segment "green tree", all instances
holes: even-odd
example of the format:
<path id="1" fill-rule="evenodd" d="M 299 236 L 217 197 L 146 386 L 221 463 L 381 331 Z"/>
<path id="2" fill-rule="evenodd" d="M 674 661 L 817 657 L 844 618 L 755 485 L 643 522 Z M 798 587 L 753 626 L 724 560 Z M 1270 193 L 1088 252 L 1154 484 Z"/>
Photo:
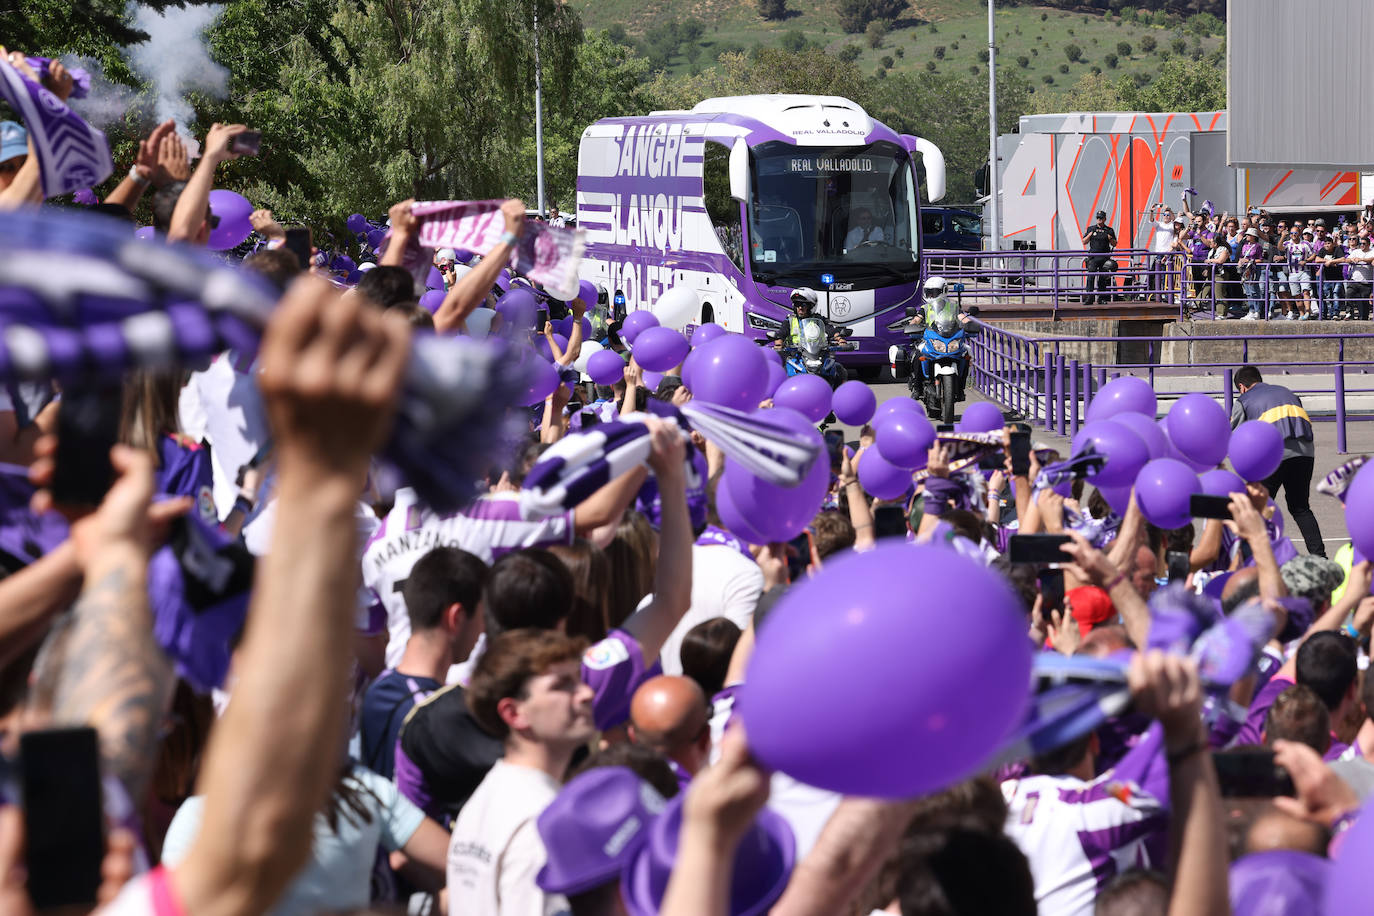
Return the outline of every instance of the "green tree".
<path id="1" fill-rule="evenodd" d="M 935 59 L 940 60 L 944 59 L 946 52 L 945 46 L 941 45 L 939 46 L 935 46 L 933 50 L 933 55 Z"/>
<path id="2" fill-rule="evenodd" d="M 862 53 L 860 47 L 854 44 L 848 44 L 841 48 L 837 55 L 840 60 L 847 63 L 853 63 Z"/>
<path id="3" fill-rule="evenodd" d="M 1082 56 L 1082 48 L 1076 44 L 1070 43 L 1064 46 L 1064 51 L 1065 55 L 1070 62 L 1076 62 L 1080 60 Z"/>
<path id="4" fill-rule="evenodd" d="M 925 70 L 929 72 L 935 72 L 937 68 L 936 62 L 932 60 L 927 60 L 924 66 Z"/>
<path id="5" fill-rule="evenodd" d="M 1181 54 L 1185 52 L 1188 46 L 1186 40 L 1181 37 L 1176 37 L 1171 41 L 1170 46 L 1174 53 Z"/>
<path id="6" fill-rule="evenodd" d="M 884 55 L 879 62 L 884 69 L 891 69 L 895 62 L 894 58 L 890 55 Z"/>
<path id="7" fill-rule="evenodd" d="M 216 59 L 248 62 L 234 68 L 230 100 L 209 114 L 220 120 L 240 120 L 263 129 L 268 156 L 236 162 L 229 175 L 245 185 L 253 202 L 270 206 L 289 218 L 340 219 L 353 210 L 380 215 L 391 202 L 407 197 L 472 199 L 532 192 L 534 169 L 531 4 L 441 0 L 412 8 L 406 15 L 384 0 L 339 0 L 328 19 L 328 51 L 334 63 L 303 36 L 279 29 L 265 0 L 235 0 L 211 38 Z M 643 62 L 602 34 L 584 41 L 577 12 L 556 0 L 538 0 L 550 189 L 556 198 L 571 199 L 576 139 L 589 121 L 632 104 L 647 74 Z M 264 32 L 291 36 L 274 48 L 261 40 Z M 273 56 L 274 69 L 256 64 L 252 55 Z"/>
<path id="8" fill-rule="evenodd" d="M 757 7 L 759 15 L 767 20 L 776 20 L 785 19 L 787 12 L 786 0 L 757 0 Z"/>
<path id="9" fill-rule="evenodd" d="M 1210 111 L 1225 108 L 1227 104 L 1225 72 L 1216 68 L 1198 67 L 1183 59 L 1173 58 L 1161 64 L 1152 80 L 1142 87 L 1122 86 L 1123 99 L 1127 109 L 1162 112 Z"/>
<path id="10" fill-rule="evenodd" d="M 1027 68 L 1029 66 L 1030 60 L 1028 56 L 1024 55 L 1018 55 L 1016 58 L 1016 62 L 1019 67 L 1023 69 Z"/>
<path id="11" fill-rule="evenodd" d="M 1139 40 L 1139 44 L 1142 51 L 1147 54 L 1152 53 L 1157 46 L 1157 41 L 1152 35 L 1144 35 Z"/>
<path id="12" fill-rule="evenodd" d="M 1103 60 L 1107 67 L 1114 70 L 1118 65 L 1118 56 L 1114 53 L 1109 52 L 1103 56 Z"/>
<path id="13" fill-rule="evenodd" d="M 868 44 L 870 48 L 875 49 L 881 48 L 888 32 L 888 25 L 886 21 L 876 19 L 869 22 L 865 29 L 865 33 Z"/>
<path id="14" fill-rule="evenodd" d="M 778 48 L 762 48 L 752 58 L 742 54 L 724 54 L 719 57 L 717 66 L 689 77 L 672 77 L 664 73 L 657 74 L 644 89 L 652 107 L 660 109 L 688 109 L 705 98 L 752 94 L 788 93 L 833 95 L 841 85 L 853 100 L 863 105 L 867 83 L 855 64 L 810 46 L 804 52 L 794 53 Z"/>
<path id="15" fill-rule="evenodd" d="M 1070 66 L 1067 64 L 1060 64 L 1057 69 L 1059 73 L 1067 75 L 1070 71 Z"/>
<path id="16" fill-rule="evenodd" d="M 608 39 L 616 44 L 630 47 L 632 43 L 626 30 L 623 24 L 617 23 L 613 23 L 605 29 L 605 34 Z"/>
<path id="17" fill-rule="evenodd" d="M 780 41 L 781 47 L 792 52 L 798 52 L 804 50 L 807 45 L 807 40 L 803 32 L 798 29 L 793 29 L 783 34 Z"/>

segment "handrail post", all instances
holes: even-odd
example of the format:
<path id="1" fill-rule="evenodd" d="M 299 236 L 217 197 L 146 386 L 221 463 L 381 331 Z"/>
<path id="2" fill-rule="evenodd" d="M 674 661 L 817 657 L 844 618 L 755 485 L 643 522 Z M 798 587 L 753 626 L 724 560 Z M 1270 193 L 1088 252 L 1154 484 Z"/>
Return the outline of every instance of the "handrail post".
<path id="1" fill-rule="evenodd" d="M 1070 420 L 1070 436 L 1076 435 L 1079 428 L 1079 394 L 1080 382 L 1079 361 L 1072 358 L 1069 362 L 1069 375 L 1070 393 L 1069 398 Z"/>
<path id="2" fill-rule="evenodd" d="M 1230 368 L 1226 368 L 1223 372 L 1223 377 L 1225 408 L 1229 417 L 1233 410 L 1234 399 L 1233 378 L 1234 370 Z"/>
<path id="3" fill-rule="evenodd" d="M 1053 353 L 1047 352 L 1043 354 L 1044 372 L 1044 403 L 1043 424 L 1045 429 L 1053 431 L 1053 406 L 1054 372 L 1055 361 Z"/>
<path id="4" fill-rule="evenodd" d="M 1346 428 L 1345 375 L 1345 368 L 1343 358 L 1335 366 L 1336 418 L 1337 430 L 1337 454 L 1343 454 L 1347 453 Z"/>
<path id="5" fill-rule="evenodd" d="M 1059 435 L 1063 436 L 1066 432 L 1066 394 L 1064 381 L 1065 367 L 1065 356 L 1061 353 L 1056 351 L 1055 360 L 1055 386 L 1056 408 L 1056 428 Z"/>
<path id="6" fill-rule="evenodd" d="M 1085 362 L 1082 367 L 1082 392 L 1085 421 L 1087 411 L 1091 404 L 1093 397 L 1093 368 L 1091 362 Z"/>

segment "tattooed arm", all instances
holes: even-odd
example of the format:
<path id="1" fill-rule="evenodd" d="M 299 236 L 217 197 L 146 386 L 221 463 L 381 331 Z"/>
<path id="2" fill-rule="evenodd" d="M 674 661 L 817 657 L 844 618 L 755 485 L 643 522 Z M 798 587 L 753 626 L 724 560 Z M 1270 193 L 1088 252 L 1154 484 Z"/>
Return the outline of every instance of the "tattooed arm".
<path id="1" fill-rule="evenodd" d="M 148 509 L 154 486 L 152 457 L 140 451 L 117 446 L 111 458 L 121 474 L 97 512 L 73 524 L 71 542 L 85 579 L 61 656 L 53 710 L 54 722 L 69 725 L 88 725 L 98 730 L 105 771 L 119 778 L 132 799 L 142 798 L 151 770 L 161 720 L 173 683 L 170 665 L 152 635 L 152 617 L 147 596 L 147 565 L 155 539 Z"/>

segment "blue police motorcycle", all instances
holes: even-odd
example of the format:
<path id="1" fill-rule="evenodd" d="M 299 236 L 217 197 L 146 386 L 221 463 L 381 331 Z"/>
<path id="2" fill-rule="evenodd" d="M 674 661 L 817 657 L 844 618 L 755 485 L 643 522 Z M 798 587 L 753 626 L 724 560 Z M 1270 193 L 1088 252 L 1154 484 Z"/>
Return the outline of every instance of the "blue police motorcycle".
<path id="1" fill-rule="evenodd" d="M 965 386 L 971 362 L 968 339 L 971 332 L 965 329 L 958 305 L 944 296 L 942 291 L 923 306 L 910 306 L 906 311 L 909 318 L 924 319 L 902 327 L 910 341 L 905 348 L 894 345 L 889 351 L 894 379 L 907 378 L 911 398 L 923 403 L 929 417 L 945 424 L 954 422 L 956 404 L 965 398 Z M 968 313 L 975 316 L 979 310 L 972 306 Z M 954 289 L 957 293 L 962 288 L 957 284 Z"/>

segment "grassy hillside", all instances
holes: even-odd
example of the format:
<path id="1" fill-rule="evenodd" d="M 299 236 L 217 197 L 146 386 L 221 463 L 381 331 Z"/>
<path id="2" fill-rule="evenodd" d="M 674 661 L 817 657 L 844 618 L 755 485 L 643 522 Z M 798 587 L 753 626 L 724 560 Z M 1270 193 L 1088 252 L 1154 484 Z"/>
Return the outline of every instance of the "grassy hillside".
<path id="1" fill-rule="evenodd" d="M 669 73 L 683 73 L 711 66 L 720 52 L 766 46 L 796 47 L 803 44 L 824 47 L 829 53 L 852 55 L 864 74 L 916 72 L 933 68 L 939 73 L 986 76 L 986 3 L 979 0 L 915 0 L 874 49 L 868 34 L 846 34 L 839 25 L 832 0 L 789 0 L 789 15 L 785 20 L 768 22 L 758 15 L 755 0 L 573 0 L 589 29 L 623 27 L 631 38 L 644 42 L 672 24 L 700 23 L 700 39 L 683 43 L 666 61 Z M 997 9 L 998 67 L 1019 72 L 1037 88 L 1036 110 L 1055 110 L 1055 103 L 1082 75 L 1098 68 L 1108 76 L 1131 75 L 1143 83 L 1167 57 L 1204 58 L 1221 48 L 1222 36 L 1187 34 L 1181 24 L 1170 28 L 1115 16 L 1070 12 L 1046 7 L 1022 6 Z M 1065 49 L 1070 44 L 1080 49 L 1075 61 Z M 1117 47 L 1122 42 L 1130 45 L 1129 56 Z"/>

